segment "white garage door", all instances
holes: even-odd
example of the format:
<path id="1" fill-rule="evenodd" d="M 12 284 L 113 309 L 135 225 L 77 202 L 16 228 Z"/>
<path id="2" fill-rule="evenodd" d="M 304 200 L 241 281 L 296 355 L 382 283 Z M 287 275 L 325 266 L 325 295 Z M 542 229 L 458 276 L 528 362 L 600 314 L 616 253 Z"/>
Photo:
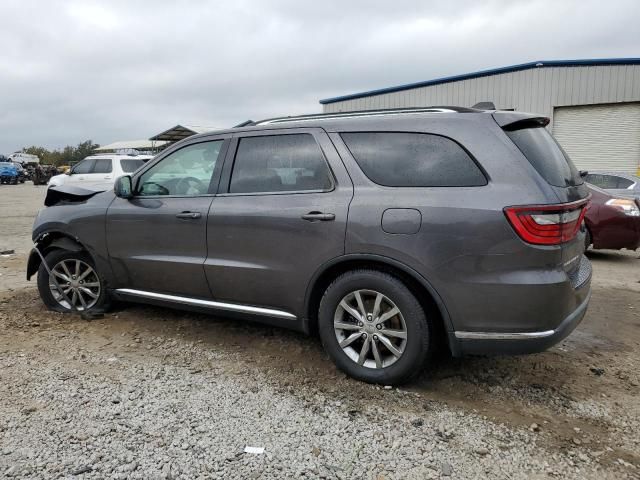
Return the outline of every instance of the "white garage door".
<path id="1" fill-rule="evenodd" d="M 636 174 L 640 168 L 640 103 L 613 104 L 555 108 L 554 117 L 553 134 L 580 170 L 605 170 L 625 172 Z"/>

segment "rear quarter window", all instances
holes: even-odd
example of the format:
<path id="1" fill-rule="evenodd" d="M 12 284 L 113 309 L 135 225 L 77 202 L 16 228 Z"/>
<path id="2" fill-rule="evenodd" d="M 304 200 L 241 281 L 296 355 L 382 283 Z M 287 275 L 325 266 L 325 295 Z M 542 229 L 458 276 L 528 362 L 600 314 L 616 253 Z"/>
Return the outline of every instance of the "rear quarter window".
<path id="1" fill-rule="evenodd" d="M 472 158 L 459 144 L 448 138 L 437 135 L 422 133 L 384 132 L 348 132 L 340 135 L 361 169 L 368 178 L 379 185 L 394 187 L 440 187 L 463 186 L 482 186 L 488 184 L 485 176 Z"/>
<path id="2" fill-rule="evenodd" d="M 505 132 L 539 174 L 551 185 L 561 187 L 580 185 L 583 181 L 577 169 L 566 153 L 547 130 L 542 126 L 530 128 L 522 128 Z"/>

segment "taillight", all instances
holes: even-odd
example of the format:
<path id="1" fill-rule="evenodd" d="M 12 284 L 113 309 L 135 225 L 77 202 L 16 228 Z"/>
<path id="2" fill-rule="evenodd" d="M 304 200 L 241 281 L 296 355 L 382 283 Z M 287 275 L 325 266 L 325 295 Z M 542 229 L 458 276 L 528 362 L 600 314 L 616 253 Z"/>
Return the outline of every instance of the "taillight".
<path id="1" fill-rule="evenodd" d="M 539 245 L 556 245 L 570 241 L 574 239 L 581 224 L 589 204 L 589 197 L 579 201 L 569 203 L 549 205 L 535 205 L 506 207 L 504 210 L 507 217 L 512 226 L 521 239 L 529 243 Z"/>

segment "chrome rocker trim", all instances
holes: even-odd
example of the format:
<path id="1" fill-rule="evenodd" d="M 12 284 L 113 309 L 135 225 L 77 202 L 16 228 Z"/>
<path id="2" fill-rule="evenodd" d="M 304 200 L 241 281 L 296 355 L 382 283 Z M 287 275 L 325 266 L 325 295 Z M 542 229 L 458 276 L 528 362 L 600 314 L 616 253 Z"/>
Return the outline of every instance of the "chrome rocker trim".
<path id="1" fill-rule="evenodd" d="M 457 331 L 455 333 L 456 338 L 461 339 L 497 340 L 516 340 L 535 339 L 548 337 L 553 335 L 556 332 L 553 330 L 546 330 L 548 331 L 532 332 L 479 332 Z"/>
<path id="2" fill-rule="evenodd" d="M 115 289 L 116 293 L 138 297 L 153 299 L 171 302 L 222 310 L 240 312 L 277 317 L 289 320 L 297 320 L 296 316 L 290 313 L 280 310 L 253 306 L 220 302 L 159 293 L 125 288 L 126 289 Z"/>

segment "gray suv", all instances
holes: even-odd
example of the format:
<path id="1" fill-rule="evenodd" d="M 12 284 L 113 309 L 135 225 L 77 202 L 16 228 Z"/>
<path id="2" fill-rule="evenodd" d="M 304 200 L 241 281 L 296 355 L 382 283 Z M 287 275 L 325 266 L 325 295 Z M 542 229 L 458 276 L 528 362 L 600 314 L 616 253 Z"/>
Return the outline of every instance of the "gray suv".
<path id="1" fill-rule="evenodd" d="M 446 345 L 453 355 L 540 352 L 566 337 L 583 318 L 590 298 L 591 265 L 584 255 L 583 219 L 589 195 L 576 168 L 545 128 L 549 119 L 530 114 L 446 107 L 315 115 L 267 120 L 245 127 L 193 136 L 172 146 L 130 176 L 119 177 L 114 190 L 97 193 L 69 187 L 53 188 L 32 229 L 35 246 L 28 264 L 27 278 L 37 273 L 41 298 L 51 310 L 88 312 L 106 309 L 112 300 L 132 301 L 238 316 L 319 335 L 325 350 L 340 369 L 359 380 L 387 384 L 401 383 L 420 371 L 436 348 Z"/>

